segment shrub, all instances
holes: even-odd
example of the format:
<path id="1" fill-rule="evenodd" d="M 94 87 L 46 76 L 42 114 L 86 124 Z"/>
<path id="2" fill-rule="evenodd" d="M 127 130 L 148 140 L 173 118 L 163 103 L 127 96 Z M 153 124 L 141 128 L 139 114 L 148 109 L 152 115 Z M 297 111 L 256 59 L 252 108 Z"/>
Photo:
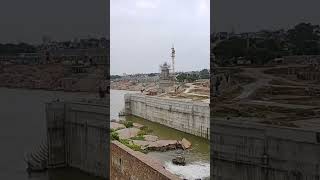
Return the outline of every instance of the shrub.
<path id="1" fill-rule="evenodd" d="M 125 139 L 121 139 L 120 142 L 128 147 L 133 150 L 136 151 L 144 152 L 141 148 L 141 146 L 131 143 L 130 144 L 130 140 Z"/>
<path id="2" fill-rule="evenodd" d="M 118 140 L 119 141 L 120 140 L 119 135 L 117 132 L 113 131 L 112 133 L 111 131 L 111 140 Z"/>
<path id="3" fill-rule="evenodd" d="M 131 121 L 125 121 L 124 124 L 126 128 L 134 127 L 133 126 L 133 122 Z"/>

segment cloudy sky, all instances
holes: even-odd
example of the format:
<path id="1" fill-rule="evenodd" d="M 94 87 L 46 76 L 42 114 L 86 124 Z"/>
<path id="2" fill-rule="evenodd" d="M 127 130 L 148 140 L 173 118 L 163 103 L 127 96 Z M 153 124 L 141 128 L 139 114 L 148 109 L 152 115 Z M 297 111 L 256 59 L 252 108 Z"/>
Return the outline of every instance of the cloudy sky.
<path id="1" fill-rule="evenodd" d="M 282 28 L 286 29 L 291 28 L 295 25 L 301 22 L 309 22 L 315 24 L 320 24 L 320 11 L 319 13 L 320 1 L 318 0 L 213 0 L 211 6 L 211 12 L 212 18 L 211 24 L 212 26 L 211 31 L 231 31 L 233 27 L 236 32 L 255 31 L 263 29 L 278 29 Z"/>
<path id="2" fill-rule="evenodd" d="M 109 17 L 109 0 L 0 0 L 0 43 L 15 43 L 19 42 L 38 43 L 40 42 L 43 35 L 51 36 L 54 40 L 69 40 L 78 37 L 98 37 L 107 36 L 109 29 L 108 23 Z"/>
<path id="3" fill-rule="evenodd" d="M 209 67 L 209 49 L 210 19 L 210 0 L 111 0 L 110 5 L 110 28 L 111 54 L 110 58 L 111 64 L 111 74 L 159 72 L 159 65 L 166 61 L 171 63 L 170 54 L 170 49 L 173 43 L 176 50 L 176 71 L 182 71 L 199 70 Z"/>

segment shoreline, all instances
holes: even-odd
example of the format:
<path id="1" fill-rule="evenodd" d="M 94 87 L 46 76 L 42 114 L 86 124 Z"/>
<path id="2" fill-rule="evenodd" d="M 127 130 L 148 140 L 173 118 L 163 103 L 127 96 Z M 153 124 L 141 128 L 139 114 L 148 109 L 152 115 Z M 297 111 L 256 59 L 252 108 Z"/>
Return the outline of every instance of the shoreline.
<path id="1" fill-rule="evenodd" d="M 20 87 L 12 87 L 4 86 L 0 86 L 0 88 L 12 89 L 17 90 L 32 90 L 37 91 L 35 90 L 42 91 L 58 92 L 63 92 L 70 93 L 74 92 L 77 93 L 90 93 L 90 94 L 92 93 L 93 94 L 98 92 L 88 91 L 83 91 L 79 90 L 75 91 L 65 90 L 56 90 L 48 88 L 36 88 Z"/>
<path id="2" fill-rule="evenodd" d="M 120 89 L 110 88 L 110 90 L 115 90 L 126 91 L 139 92 L 140 92 L 140 91 L 129 89 Z"/>

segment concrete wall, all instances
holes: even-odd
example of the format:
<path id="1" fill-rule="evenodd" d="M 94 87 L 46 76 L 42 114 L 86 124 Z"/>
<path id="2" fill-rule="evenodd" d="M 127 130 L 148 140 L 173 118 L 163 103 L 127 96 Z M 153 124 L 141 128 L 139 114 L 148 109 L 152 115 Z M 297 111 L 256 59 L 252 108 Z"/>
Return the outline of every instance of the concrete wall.
<path id="1" fill-rule="evenodd" d="M 140 94 L 125 94 L 125 105 L 126 113 L 146 119 L 154 122 L 159 123 L 178 130 L 198 136 L 203 137 L 209 139 L 210 137 L 210 111 L 208 103 L 196 102 L 188 101 L 184 100 L 170 99 L 160 98 L 162 97 L 147 96 Z"/>
<path id="2" fill-rule="evenodd" d="M 58 167 L 54 165 L 58 163 L 62 165 L 77 168 L 83 171 L 97 176 L 106 178 L 109 177 L 109 132 L 107 125 L 109 118 L 109 113 L 108 108 L 105 103 L 97 101 L 93 101 L 89 102 L 52 102 L 47 104 L 48 139 L 49 157 L 49 167 Z M 53 116 L 53 114 L 59 114 L 58 115 Z"/>
<path id="3" fill-rule="evenodd" d="M 65 122 L 65 115 L 64 113 L 65 105 L 61 103 L 49 103 L 47 104 L 46 105 L 47 135 L 48 151 L 48 167 L 51 168 L 59 167 L 63 167 L 66 165 L 65 156 L 65 144 L 64 140 L 65 136 L 64 126 Z"/>
<path id="4" fill-rule="evenodd" d="M 122 144 L 116 141 L 113 141 L 110 148 L 111 152 L 111 164 L 110 169 L 111 175 L 111 179 L 116 180 L 129 180 L 127 179 L 134 180 L 171 180 L 180 179 L 166 170 L 165 170 L 160 163 L 148 157 L 144 154 L 138 151 L 134 151 Z"/>
<path id="5" fill-rule="evenodd" d="M 233 179 L 240 180 L 319 180 L 320 170 L 320 153 L 319 134 L 316 132 L 293 128 L 278 127 L 270 126 L 262 124 L 227 120 L 212 120 L 211 143 L 212 143 L 211 152 L 213 170 L 212 174 L 215 180 L 229 180 Z"/>

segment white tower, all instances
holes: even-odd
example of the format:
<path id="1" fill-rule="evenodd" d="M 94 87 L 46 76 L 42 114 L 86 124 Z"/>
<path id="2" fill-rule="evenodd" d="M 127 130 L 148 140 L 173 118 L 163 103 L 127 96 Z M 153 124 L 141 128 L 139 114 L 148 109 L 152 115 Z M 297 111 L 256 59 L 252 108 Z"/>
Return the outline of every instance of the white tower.
<path id="1" fill-rule="evenodd" d="M 171 51 L 172 65 L 172 71 L 173 75 L 174 87 L 175 85 L 176 78 L 175 75 L 175 53 L 174 44 L 171 49 L 173 51 Z"/>

